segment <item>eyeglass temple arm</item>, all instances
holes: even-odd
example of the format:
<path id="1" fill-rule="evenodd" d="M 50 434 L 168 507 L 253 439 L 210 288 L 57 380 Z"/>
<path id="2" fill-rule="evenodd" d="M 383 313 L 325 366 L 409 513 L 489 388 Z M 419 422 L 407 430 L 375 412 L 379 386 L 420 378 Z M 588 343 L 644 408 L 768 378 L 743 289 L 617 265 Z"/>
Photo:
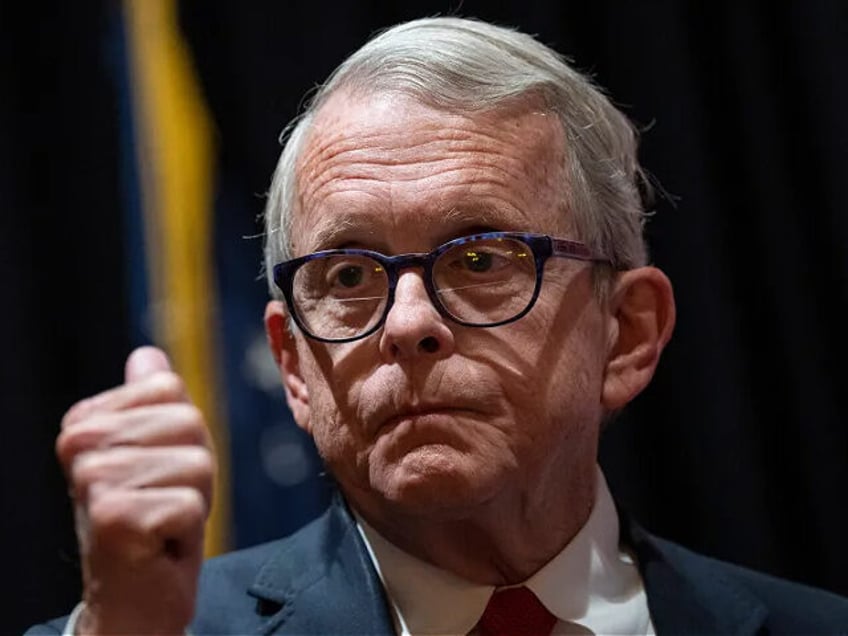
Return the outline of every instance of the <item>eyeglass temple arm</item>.
<path id="1" fill-rule="evenodd" d="M 594 252 L 583 243 L 566 239 L 555 238 L 551 237 L 552 255 L 570 258 L 579 260 L 603 262 L 609 263 L 610 259 L 603 255 Z"/>

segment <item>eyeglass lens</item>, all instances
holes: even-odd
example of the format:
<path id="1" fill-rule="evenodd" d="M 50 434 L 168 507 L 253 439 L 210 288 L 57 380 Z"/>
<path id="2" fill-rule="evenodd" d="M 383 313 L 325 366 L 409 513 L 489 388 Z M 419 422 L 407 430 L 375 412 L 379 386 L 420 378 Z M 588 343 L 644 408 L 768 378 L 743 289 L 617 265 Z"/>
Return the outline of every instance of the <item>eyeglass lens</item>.
<path id="1" fill-rule="evenodd" d="M 451 247 L 438 256 L 432 270 L 433 286 L 445 311 L 459 321 L 476 325 L 487 325 L 507 320 L 521 313 L 531 301 L 536 285 L 536 269 L 534 256 L 528 245 L 516 239 L 500 237 L 468 241 Z M 383 318 L 389 293 L 389 276 L 381 263 L 364 255 L 338 254 L 308 261 L 298 269 L 294 276 L 292 289 L 295 308 L 304 327 L 315 336 L 332 339 L 352 338 L 369 330 Z"/>

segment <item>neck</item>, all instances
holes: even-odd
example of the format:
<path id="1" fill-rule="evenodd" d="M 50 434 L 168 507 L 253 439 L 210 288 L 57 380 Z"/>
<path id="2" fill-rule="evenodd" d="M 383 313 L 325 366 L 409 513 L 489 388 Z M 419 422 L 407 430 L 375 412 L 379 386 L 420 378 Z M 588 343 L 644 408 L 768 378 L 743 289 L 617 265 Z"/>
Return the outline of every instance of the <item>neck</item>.
<path id="1" fill-rule="evenodd" d="M 590 515 L 595 499 L 595 469 L 594 465 L 583 479 L 564 480 L 569 486 L 562 485 L 554 499 L 533 493 L 507 494 L 466 510 L 436 515 L 411 512 L 388 502 L 366 498 L 359 500 L 347 493 L 348 500 L 369 525 L 399 548 L 410 554 L 472 582 L 497 586 L 516 584 L 525 581 L 561 551 L 581 529 Z"/>

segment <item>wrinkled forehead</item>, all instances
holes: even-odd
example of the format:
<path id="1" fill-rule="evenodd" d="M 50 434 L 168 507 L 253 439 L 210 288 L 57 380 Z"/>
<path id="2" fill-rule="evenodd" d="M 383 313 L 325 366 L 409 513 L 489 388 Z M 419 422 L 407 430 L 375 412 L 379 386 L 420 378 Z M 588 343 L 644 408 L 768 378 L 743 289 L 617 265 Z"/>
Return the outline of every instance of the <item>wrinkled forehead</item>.
<path id="1" fill-rule="evenodd" d="M 422 188 L 422 198 L 438 199 L 440 189 L 446 193 L 457 184 L 467 185 L 469 190 L 525 208 L 531 207 L 525 198 L 551 192 L 561 203 L 548 205 L 564 215 L 565 191 L 564 133 L 559 118 L 538 100 L 526 99 L 483 111 L 472 112 L 428 105 L 410 95 L 395 93 L 364 95 L 339 92 L 329 98 L 312 117 L 296 162 L 296 195 L 292 211 L 293 243 L 297 243 L 301 222 L 308 218 L 314 223 L 316 213 L 330 214 L 327 203 L 342 194 L 350 198 L 357 189 L 363 195 L 372 195 L 382 187 L 398 200 L 404 192 L 415 192 L 411 184 L 419 181 L 433 187 Z M 485 214 L 486 205 L 464 199 L 463 204 Z M 446 194 L 447 210 L 452 210 L 451 194 Z"/>
<path id="2" fill-rule="evenodd" d="M 303 170 L 309 161 L 336 142 L 348 141 L 354 144 L 364 139 L 405 133 L 411 126 L 430 132 L 434 137 L 446 128 L 471 128 L 494 137 L 501 136 L 517 149 L 529 150 L 536 155 L 558 160 L 564 155 L 564 133 L 558 117 L 540 98 L 530 95 L 501 103 L 488 109 L 438 106 L 426 103 L 416 96 L 400 91 L 369 93 L 338 90 L 327 99 L 312 116 L 297 162 L 298 181 L 310 175 Z"/>

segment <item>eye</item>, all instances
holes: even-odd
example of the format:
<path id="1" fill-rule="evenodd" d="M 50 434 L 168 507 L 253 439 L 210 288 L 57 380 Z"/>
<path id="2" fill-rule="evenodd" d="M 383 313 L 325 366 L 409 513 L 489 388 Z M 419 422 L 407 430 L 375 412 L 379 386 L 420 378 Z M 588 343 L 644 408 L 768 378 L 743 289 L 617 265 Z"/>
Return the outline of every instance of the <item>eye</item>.
<path id="1" fill-rule="evenodd" d="M 347 288 L 351 288 L 359 285 L 362 281 L 364 274 L 362 266 L 354 265 L 348 265 L 341 268 L 336 272 L 335 277 L 339 285 Z"/>
<path id="2" fill-rule="evenodd" d="M 470 271 L 480 273 L 489 271 L 493 265 L 493 256 L 491 253 L 478 250 L 473 250 L 469 249 L 463 254 L 462 265 Z"/>
<path id="3" fill-rule="evenodd" d="M 366 257 L 354 255 L 346 255 L 328 258 L 323 264 L 324 269 L 321 279 L 322 293 L 346 295 L 353 293 L 378 293 L 377 287 L 385 287 L 385 274 L 381 264 Z"/>
<path id="4" fill-rule="evenodd" d="M 520 241 L 508 238 L 495 238 L 471 241 L 454 246 L 439 257 L 434 268 L 434 281 L 444 289 L 457 289 L 474 285 L 492 285 L 502 283 L 518 275 L 523 278 L 535 276 L 535 264 L 528 246 Z"/>
<path id="5" fill-rule="evenodd" d="M 517 255 L 514 250 L 504 249 L 505 246 L 464 246 L 456 257 L 448 257 L 452 267 L 456 269 L 457 273 L 462 272 L 469 274 L 493 274 L 515 266 L 514 259 L 522 255 Z"/>

